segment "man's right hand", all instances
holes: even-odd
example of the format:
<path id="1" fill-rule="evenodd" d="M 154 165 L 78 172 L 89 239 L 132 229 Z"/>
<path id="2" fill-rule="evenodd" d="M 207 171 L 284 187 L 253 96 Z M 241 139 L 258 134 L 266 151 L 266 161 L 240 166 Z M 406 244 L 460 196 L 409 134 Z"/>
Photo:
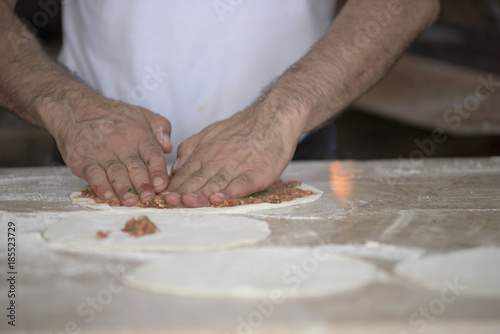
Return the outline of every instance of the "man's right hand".
<path id="1" fill-rule="evenodd" d="M 15 0 L 0 0 L 0 49 L 2 53 L 0 63 L 0 107 L 4 107 L 33 124 L 47 129 L 55 138 L 64 160 L 74 174 L 88 181 L 99 197 L 104 200 L 118 198 L 123 205 L 132 206 L 140 199 L 148 199 L 167 188 L 168 178 L 164 153 L 172 151 L 170 140 L 171 125 L 168 120 L 146 109 L 109 99 L 99 95 L 77 80 L 67 71 L 55 63 L 45 55 L 37 40 L 13 13 Z"/>
<path id="2" fill-rule="evenodd" d="M 105 98 L 94 93 L 87 94 L 91 96 L 67 98 L 62 103 L 44 98 L 40 104 L 41 114 L 47 128 L 55 138 L 60 151 L 64 160 L 73 173 L 87 181 L 102 200 L 109 200 L 117 197 L 123 205 L 134 206 L 139 199 L 146 200 L 167 188 L 168 180 L 165 153 L 171 152 L 172 148 L 170 140 L 171 125 L 167 119 L 144 108 Z"/>

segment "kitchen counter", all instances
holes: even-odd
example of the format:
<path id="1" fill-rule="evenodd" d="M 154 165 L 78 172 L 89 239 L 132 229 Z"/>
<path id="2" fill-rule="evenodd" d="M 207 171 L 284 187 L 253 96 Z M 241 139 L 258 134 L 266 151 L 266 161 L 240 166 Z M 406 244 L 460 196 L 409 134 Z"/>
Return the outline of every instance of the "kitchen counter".
<path id="1" fill-rule="evenodd" d="M 459 296 L 439 314 L 418 315 L 441 293 L 427 290 L 395 276 L 392 271 L 394 265 L 408 257 L 447 252 L 482 246 L 500 246 L 500 158 L 477 158 L 473 159 L 447 159 L 367 161 L 292 162 L 282 178 L 300 180 L 325 192 L 317 202 L 301 206 L 251 212 L 244 215 L 267 221 L 272 232 L 269 238 L 251 247 L 274 246 L 278 247 L 324 245 L 338 252 L 369 261 L 378 267 L 381 276 L 373 283 L 355 291 L 318 298 L 290 299 L 279 305 L 255 328 L 248 329 L 241 326 L 257 310 L 256 301 L 232 299 L 210 299 L 146 293 L 127 286 L 122 277 L 141 264 L 162 257 L 166 252 L 126 252 L 74 250 L 51 246 L 40 237 L 44 229 L 67 213 L 90 210 L 78 206 L 70 201 L 69 194 L 87 183 L 72 175 L 66 167 L 0 169 L 0 217 L 2 230 L 0 267 L 2 271 L 0 302 L 2 313 L 0 332 L 67 333 L 302 333 L 500 333 L 500 298 L 487 298 Z M 16 327 L 9 326 L 5 316 L 9 301 L 6 282 L 8 269 L 6 250 L 8 222 L 14 222 L 16 229 L 15 275 L 16 279 Z M 111 294 L 107 292 L 112 281 L 119 285 Z M 92 311 L 86 306 L 100 300 Z"/>

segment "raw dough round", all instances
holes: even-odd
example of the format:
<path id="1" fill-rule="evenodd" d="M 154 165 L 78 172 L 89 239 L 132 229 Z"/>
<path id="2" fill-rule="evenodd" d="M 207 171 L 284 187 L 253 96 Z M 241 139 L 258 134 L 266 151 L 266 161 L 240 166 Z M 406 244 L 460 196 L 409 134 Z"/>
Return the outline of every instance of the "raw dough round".
<path id="1" fill-rule="evenodd" d="M 417 260 L 407 260 L 397 265 L 394 270 L 397 275 L 430 290 L 441 291 L 449 285 L 453 285 L 458 288 L 459 293 L 465 295 L 485 297 L 500 297 L 500 248 L 490 248 L 483 247 L 478 248 L 456 251 L 444 254 L 431 255 Z"/>
<path id="2" fill-rule="evenodd" d="M 162 209 L 150 208 L 128 207 L 112 207 L 105 203 L 95 203 L 94 199 L 77 197 L 81 195 L 81 191 L 71 193 L 70 197 L 73 202 L 87 208 L 102 210 L 109 210 L 127 212 L 155 212 L 159 211 L 166 212 L 170 211 L 183 212 L 192 212 L 200 214 L 231 214 L 244 213 L 254 211 L 281 208 L 296 205 L 308 203 L 318 200 L 322 196 L 323 192 L 317 188 L 304 184 L 303 184 L 297 188 L 305 190 L 311 190 L 316 194 L 289 201 L 274 204 L 270 203 L 251 204 L 232 207 L 212 208 L 214 207 Z"/>
<path id="3" fill-rule="evenodd" d="M 128 278 L 130 285 L 139 289 L 152 292 L 215 298 L 246 298 L 263 299 L 282 294 L 283 298 L 316 297 L 341 293 L 360 288 L 370 283 L 375 278 L 376 270 L 373 264 L 336 254 L 328 254 L 326 249 L 320 247 L 314 248 L 283 247 L 278 248 L 263 248 L 189 254 L 167 257 L 146 264 L 134 270 Z"/>
<path id="4" fill-rule="evenodd" d="M 157 226 L 159 232 L 135 238 L 121 231 L 128 219 L 140 217 L 130 213 L 113 214 L 101 212 L 78 213 L 62 217 L 60 221 L 49 226 L 43 234 L 44 239 L 51 243 L 65 247 L 76 248 L 133 251 L 139 250 L 148 251 L 193 251 L 225 249 L 245 245 L 253 244 L 265 239 L 271 234 L 267 222 L 257 220 L 244 217 L 230 216 L 187 214 L 172 212 L 167 215 L 158 212 L 148 213 L 147 217 Z M 95 237 L 98 230 L 109 232 L 108 238 L 96 241 Z"/>

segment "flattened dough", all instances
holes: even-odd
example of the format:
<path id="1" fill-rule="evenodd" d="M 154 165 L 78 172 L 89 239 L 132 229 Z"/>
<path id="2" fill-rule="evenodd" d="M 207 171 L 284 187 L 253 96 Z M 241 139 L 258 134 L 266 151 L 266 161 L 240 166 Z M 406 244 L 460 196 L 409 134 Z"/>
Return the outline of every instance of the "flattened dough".
<path id="1" fill-rule="evenodd" d="M 121 231 L 127 221 L 132 217 L 139 218 L 138 214 L 126 213 L 115 214 L 99 212 L 82 212 L 62 217 L 60 221 L 49 226 L 43 234 L 45 240 L 56 245 L 72 248 L 97 249 L 132 251 L 140 250 L 145 251 L 193 251 L 225 249 L 245 245 L 254 244 L 268 237 L 270 232 L 267 222 L 249 218 L 225 215 L 211 215 L 185 214 L 177 212 L 172 212 L 168 215 L 162 214 L 158 212 L 148 213 L 147 217 L 160 229 L 157 233 L 135 238 Z M 110 233 L 107 239 L 95 240 L 95 235 L 98 230 Z"/>
<path id="2" fill-rule="evenodd" d="M 214 298 L 246 298 L 261 299 L 268 298 L 278 290 L 282 292 L 285 298 L 316 297 L 341 293 L 360 288 L 370 283 L 375 278 L 376 270 L 373 264 L 336 254 L 328 254 L 325 249 L 317 248 L 281 247 L 277 248 L 243 249 L 218 252 L 196 253 L 167 257 L 151 262 L 139 267 L 127 278 L 131 286 L 151 292 Z M 294 266 L 300 268 L 301 274 L 294 272 Z"/>
<path id="3" fill-rule="evenodd" d="M 105 203 L 95 203 L 94 199 L 77 197 L 81 195 L 81 191 L 71 193 L 70 196 L 71 200 L 75 203 L 88 208 L 100 210 L 111 210 L 115 212 L 138 212 L 142 213 L 147 212 L 168 212 L 172 211 L 179 212 L 190 212 L 200 214 L 231 214 L 246 213 L 246 212 L 280 208 L 309 203 L 317 200 L 322 196 L 323 192 L 316 188 L 306 184 L 297 187 L 304 190 L 311 190 L 316 194 L 289 201 L 274 204 L 270 203 L 251 204 L 232 207 L 212 208 L 214 207 L 190 208 L 168 209 L 145 208 L 133 207 L 112 207 Z"/>
<path id="4" fill-rule="evenodd" d="M 394 270 L 397 275 L 425 288 L 437 291 L 442 291 L 446 286 L 445 281 L 449 282 L 453 285 L 456 279 L 459 286 L 466 286 L 459 291 L 465 295 L 484 297 L 500 297 L 500 248 L 492 248 L 481 247 L 471 249 L 456 251 L 444 254 L 431 255 L 417 260 L 407 260 L 397 265 Z"/>

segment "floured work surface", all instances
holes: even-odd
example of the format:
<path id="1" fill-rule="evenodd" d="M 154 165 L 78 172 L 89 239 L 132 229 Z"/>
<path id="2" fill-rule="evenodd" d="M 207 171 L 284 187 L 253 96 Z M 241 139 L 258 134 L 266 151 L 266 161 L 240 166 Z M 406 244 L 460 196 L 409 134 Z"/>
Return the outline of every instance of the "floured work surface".
<path id="1" fill-rule="evenodd" d="M 253 246 L 243 246 L 237 250 L 253 247 L 280 247 L 286 251 L 287 247 L 324 246 L 329 253 L 356 258 L 377 268 L 376 277 L 363 286 L 343 293 L 311 298 L 288 298 L 282 303 L 269 304 L 268 300 L 188 297 L 181 295 L 144 292 L 130 286 L 124 278 L 142 265 L 170 256 L 192 255 L 197 253 L 158 251 L 141 252 L 94 249 L 67 249 L 51 245 L 42 239 L 42 232 L 49 226 L 80 212 L 97 212 L 84 209 L 70 202 L 68 193 L 82 188 L 86 183 L 62 168 L 0 170 L 0 201 L 2 236 L 7 234 L 7 221 L 15 222 L 17 243 L 16 262 L 19 313 L 16 330 L 62 333 L 67 325 L 87 333 L 101 332 L 112 333 L 128 327 L 131 332 L 152 330 L 171 332 L 244 333 L 257 328 L 263 333 L 309 333 L 314 328 L 316 333 L 330 333 L 334 330 L 382 333 L 454 332 L 499 333 L 498 314 L 500 303 L 498 298 L 477 296 L 462 292 L 462 287 L 470 278 L 461 282 L 453 266 L 445 271 L 455 276 L 443 279 L 442 288 L 429 288 L 397 274 L 395 269 L 398 264 L 442 254 L 452 254 L 468 249 L 500 247 L 499 219 L 500 215 L 500 159 L 442 159 L 409 162 L 401 161 L 292 163 L 282 178 L 300 180 L 324 192 L 320 199 L 306 205 L 247 213 L 238 216 L 266 222 L 271 232 L 269 236 Z M 283 284 L 291 287 L 304 284 L 316 269 L 325 264 L 313 257 L 302 257 L 292 266 Z M 1 296 L 3 306 L 7 300 L 7 294 Z M 483 275 L 482 268 L 475 268 L 478 275 Z M 0 243 L 6 247 L 5 237 Z"/>

